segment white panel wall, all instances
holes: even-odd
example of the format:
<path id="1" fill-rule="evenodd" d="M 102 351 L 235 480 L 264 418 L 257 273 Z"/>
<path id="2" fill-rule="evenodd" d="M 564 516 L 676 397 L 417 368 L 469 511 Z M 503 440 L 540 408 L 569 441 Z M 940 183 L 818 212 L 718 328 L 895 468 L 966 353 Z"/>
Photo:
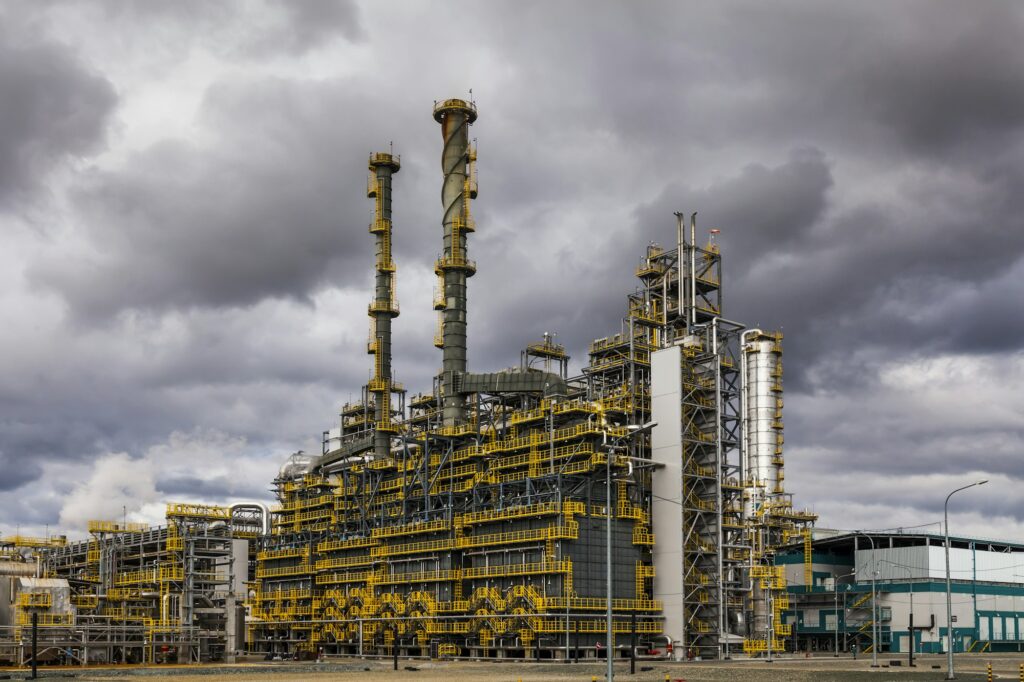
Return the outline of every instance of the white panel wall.
<path id="1" fill-rule="evenodd" d="M 875 550 L 873 555 L 870 548 L 857 550 L 855 560 L 859 580 L 870 580 L 873 560 L 877 567 L 879 580 L 906 580 L 909 574 L 904 567 L 910 567 L 910 577 L 918 579 L 945 579 L 945 556 L 943 546 L 927 546 L 892 548 L 885 547 Z M 1024 553 L 1007 553 L 984 550 L 973 551 L 955 547 L 950 549 L 950 577 L 955 580 L 975 580 L 986 582 L 1020 583 L 1021 579 L 1017 574 L 1024 575 Z"/>
<path id="2" fill-rule="evenodd" d="M 918 546 L 919 547 L 879 548 L 873 552 L 870 548 L 857 550 L 855 558 L 855 569 L 857 573 L 857 579 L 862 582 L 870 580 L 873 563 L 876 567 L 878 572 L 877 580 L 906 580 L 908 576 L 908 567 L 910 571 L 909 577 L 919 579 L 928 577 L 929 565 L 929 558 L 928 547 Z"/>
<path id="3" fill-rule="evenodd" d="M 656 573 L 654 579 L 654 598 L 662 600 L 664 609 L 664 633 L 678 643 L 682 643 L 684 630 L 682 596 L 683 591 L 682 570 L 682 521 L 681 360 L 680 348 L 675 346 L 654 352 L 651 357 L 651 391 L 652 419 L 657 423 L 651 435 L 653 461 L 661 466 L 654 471 L 653 482 L 652 523 L 656 541 L 653 551 L 653 562 Z M 681 655 L 683 649 L 677 645 L 674 650 Z"/>

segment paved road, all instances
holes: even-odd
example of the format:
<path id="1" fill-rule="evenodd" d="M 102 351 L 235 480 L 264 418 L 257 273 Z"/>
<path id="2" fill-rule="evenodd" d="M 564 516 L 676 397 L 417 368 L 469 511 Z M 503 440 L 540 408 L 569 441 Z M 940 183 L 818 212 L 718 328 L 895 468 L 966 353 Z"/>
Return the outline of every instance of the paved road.
<path id="1" fill-rule="evenodd" d="M 575 664 L 496 662 L 440 662 L 400 661 L 398 672 L 394 672 L 390 661 L 342 659 L 321 664 L 249 664 L 230 666 L 179 666 L 150 668 L 64 669 L 40 669 L 42 679 L 74 679 L 93 681 L 149 680 L 153 682 L 200 682 L 212 679 L 253 680 L 259 682 L 330 681 L 391 682 L 410 680 L 422 682 L 589 682 L 593 679 L 603 682 L 605 667 L 602 662 Z M 828 657 L 779 659 L 772 663 L 755 660 L 744 660 L 686 663 L 638 662 L 636 675 L 629 675 L 628 663 L 616 665 L 616 677 L 624 682 L 658 682 L 683 680 L 689 682 L 884 682 L 889 680 L 921 682 L 945 679 L 945 658 L 941 656 L 924 656 L 915 669 L 906 669 L 906 659 L 887 655 L 879 659 L 882 668 L 870 669 L 870 660 Z M 994 679 L 1017 681 L 1024 654 L 971 655 L 957 657 L 957 679 L 986 680 L 986 664 L 993 664 Z M 3 671 L 14 679 L 26 679 L 27 673 L 23 671 Z M 899 661 L 901 666 L 890 666 L 890 661 Z"/>

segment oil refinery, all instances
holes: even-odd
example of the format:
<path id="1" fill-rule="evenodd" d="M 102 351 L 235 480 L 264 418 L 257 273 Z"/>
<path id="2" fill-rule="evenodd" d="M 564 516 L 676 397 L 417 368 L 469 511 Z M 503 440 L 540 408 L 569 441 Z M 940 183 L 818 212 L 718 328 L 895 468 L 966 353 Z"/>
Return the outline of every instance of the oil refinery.
<path id="1" fill-rule="evenodd" d="M 730 320 L 723 302 L 722 255 L 715 241 L 697 244 L 695 215 L 665 221 L 674 241 L 639 254 L 636 289 L 625 293 L 621 326 L 592 342 L 580 375 L 570 375 L 567 351 L 548 334 L 525 346 L 514 369 L 483 371 L 468 366 L 467 286 L 476 269 L 469 246 L 476 229 L 471 207 L 477 196 L 477 153 L 468 133 L 478 114 L 474 102 L 453 98 L 435 104 L 432 117 L 441 127 L 441 245 L 434 302 L 441 367 L 430 389 L 412 395 L 392 378 L 392 334 L 400 311 L 395 289 L 393 205 L 402 161 L 393 153 L 372 153 L 368 161 L 369 235 L 375 242 L 374 291 L 368 306 L 372 377 L 324 436 L 320 455 L 292 455 L 273 482 L 277 506 L 168 503 L 166 525 L 155 527 L 107 521 L 90 522 L 90 539 L 5 537 L 0 606 L 0 661 L 25 663 L 27 631 L 35 621 L 45 656 L 64 656 L 68 664 L 92 661 L 199 662 L 255 653 L 266 658 L 329 655 L 574 659 L 635 652 L 672 659 L 757 655 L 791 648 L 790 583 L 814 584 L 814 515 L 796 507 L 784 484 L 782 334 Z"/>

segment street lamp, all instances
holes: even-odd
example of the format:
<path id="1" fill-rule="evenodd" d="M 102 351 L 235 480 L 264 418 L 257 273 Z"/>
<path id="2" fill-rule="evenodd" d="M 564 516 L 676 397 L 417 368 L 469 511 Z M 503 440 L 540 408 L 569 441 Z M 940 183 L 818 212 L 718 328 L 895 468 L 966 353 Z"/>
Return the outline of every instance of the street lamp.
<path id="1" fill-rule="evenodd" d="M 838 657 L 838 640 L 839 618 L 838 595 L 838 586 L 840 578 L 855 576 L 856 572 L 851 572 L 836 577 L 833 579 L 835 608 L 835 626 L 834 657 Z M 844 593 L 844 606 L 845 604 L 845 591 Z"/>
<path id="2" fill-rule="evenodd" d="M 863 532 L 858 530 L 855 534 L 861 535 L 868 539 L 872 547 L 872 571 L 871 575 L 872 589 L 872 661 L 871 668 L 879 667 L 877 657 L 878 643 L 878 628 L 877 607 L 876 584 L 877 565 L 875 561 L 875 545 L 873 537 L 870 536 Z"/>
<path id="3" fill-rule="evenodd" d="M 607 582 L 606 589 L 606 602 L 607 680 L 613 682 L 614 677 L 613 662 L 613 608 L 612 589 L 613 579 L 612 560 L 612 464 L 614 448 L 608 444 L 604 420 L 602 414 L 602 448 L 605 452 L 606 460 L 606 575 Z M 634 438 L 653 429 L 658 424 L 652 421 L 642 425 L 628 425 L 626 438 Z"/>
<path id="4" fill-rule="evenodd" d="M 947 674 L 945 679 L 950 680 L 955 679 L 954 672 L 953 637 L 953 627 L 951 603 L 951 589 L 950 566 L 950 541 L 948 521 L 948 506 L 950 498 L 956 493 L 975 486 L 986 484 L 989 480 L 985 479 L 956 489 L 947 495 L 944 505 L 945 551 L 946 585 L 947 625 Z"/>

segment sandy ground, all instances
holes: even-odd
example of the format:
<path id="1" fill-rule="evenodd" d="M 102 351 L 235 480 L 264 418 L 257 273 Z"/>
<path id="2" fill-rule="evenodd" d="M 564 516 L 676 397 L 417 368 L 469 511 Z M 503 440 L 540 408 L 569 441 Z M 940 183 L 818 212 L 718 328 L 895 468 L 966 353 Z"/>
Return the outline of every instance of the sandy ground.
<path id="1" fill-rule="evenodd" d="M 491 682 L 577 682 L 604 681 L 606 668 L 601 662 L 574 664 L 503 662 L 452 662 L 400 661 L 397 673 L 389 661 L 340 659 L 326 663 L 279 663 L 203 666 L 174 666 L 147 668 L 61 669 L 40 668 L 40 679 L 73 679 L 99 681 L 149 680 L 153 682 L 198 682 L 212 679 L 255 680 L 259 682 L 328 681 L 392 682 L 410 680 L 422 682 L 469 682 L 477 680 Z M 902 680 L 925 681 L 945 679 L 945 658 L 941 656 L 923 656 L 915 669 L 906 669 L 906 659 L 887 655 L 879 659 L 880 668 L 870 668 L 870 658 L 854 660 L 847 658 L 780 659 L 772 662 L 745 660 L 670 664 L 662 662 L 637 661 L 637 674 L 630 676 L 628 663 L 616 665 L 615 677 L 625 682 L 658 682 L 684 680 L 688 682 L 844 682 Z M 957 679 L 986 680 L 986 664 L 992 663 L 994 680 L 1018 680 L 1024 653 L 957 656 Z M 28 673 L 24 670 L 0 670 L 0 679 L 27 679 Z M 899 660 L 903 665 L 890 667 L 890 661 Z"/>

